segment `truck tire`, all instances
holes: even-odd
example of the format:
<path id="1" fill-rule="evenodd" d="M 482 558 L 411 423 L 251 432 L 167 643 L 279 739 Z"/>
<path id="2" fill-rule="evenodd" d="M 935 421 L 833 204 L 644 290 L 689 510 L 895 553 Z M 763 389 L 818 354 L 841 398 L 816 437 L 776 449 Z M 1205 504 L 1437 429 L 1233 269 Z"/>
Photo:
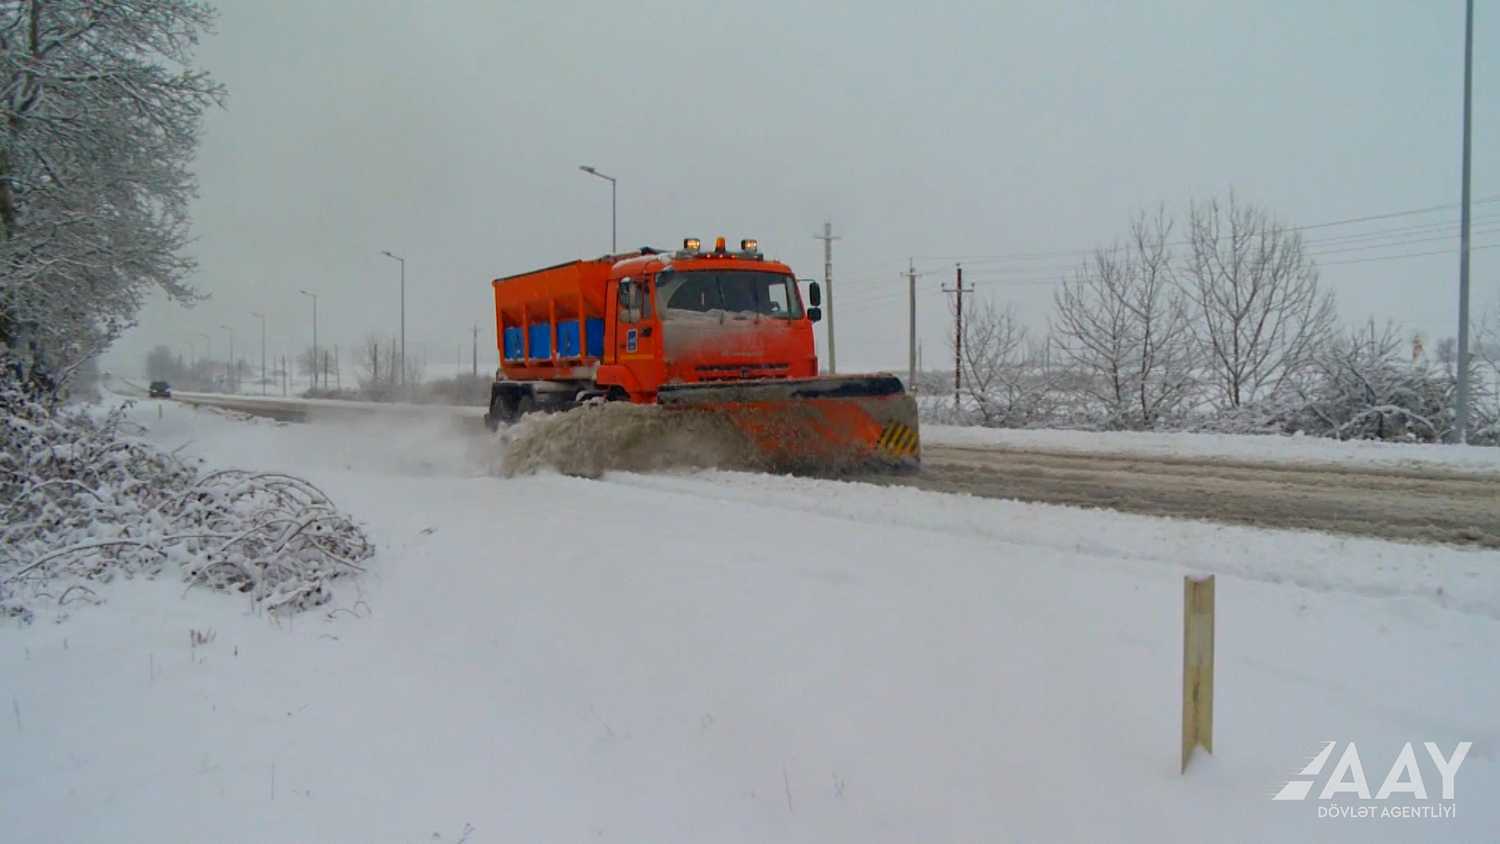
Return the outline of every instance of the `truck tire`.
<path id="1" fill-rule="evenodd" d="M 489 409 L 484 418 L 487 428 L 492 432 L 498 430 L 501 424 L 509 424 L 515 421 L 514 408 L 516 397 L 515 393 L 509 390 L 493 389 Z"/>
<path id="2" fill-rule="evenodd" d="M 517 398 L 514 407 L 512 421 L 518 421 L 526 415 L 535 412 L 537 407 L 535 397 L 530 393 L 526 393 Z"/>
<path id="3" fill-rule="evenodd" d="M 511 424 L 520 419 L 523 415 L 536 410 L 536 402 L 534 396 L 528 387 L 517 388 L 513 386 L 503 388 L 498 386 L 492 389 L 490 408 L 485 417 L 485 425 L 492 431 L 497 430 L 501 424 Z"/>

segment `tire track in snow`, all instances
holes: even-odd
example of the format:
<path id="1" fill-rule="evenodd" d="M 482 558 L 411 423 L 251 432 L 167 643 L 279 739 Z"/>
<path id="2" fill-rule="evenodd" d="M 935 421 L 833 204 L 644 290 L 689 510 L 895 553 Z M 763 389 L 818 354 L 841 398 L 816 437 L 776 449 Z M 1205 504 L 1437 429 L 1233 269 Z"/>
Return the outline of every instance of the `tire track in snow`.
<path id="1" fill-rule="evenodd" d="M 1500 548 L 1500 477 L 1435 469 L 1398 469 L 1318 463 L 1255 463 L 1242 461 L 1060 452 L 1004 448 L 937 446 L 924 448 L 922 471 L 910 475 L 866 476 L 864 482 L 1025 501 L 1111 509 L 1130 513 L 1209 520 L 1254 526 L 1311 530 L 1415 542 L 1434 542 Z"/>

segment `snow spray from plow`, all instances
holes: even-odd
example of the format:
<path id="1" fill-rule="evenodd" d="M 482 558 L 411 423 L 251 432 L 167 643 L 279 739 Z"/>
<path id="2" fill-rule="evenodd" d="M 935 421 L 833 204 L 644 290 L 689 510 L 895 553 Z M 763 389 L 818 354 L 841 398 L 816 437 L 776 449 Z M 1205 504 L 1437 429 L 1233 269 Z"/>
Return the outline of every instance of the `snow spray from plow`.
<path id="1" fill-rule="evenodd" d="M 844 476 L 893 469 L 915 469 L 918 449 L 915 414 L 906 396 L 780 402 L 754 391 L 727 397 L 722 388 L 707 393 L 712 400 L 700 403 L 693 392 L 667 399 L 657 406 L 617 402 L 589 404 L 560 413 L 530 415 L 501 435 L 506 445 L 499 468 L 506 477 L 548 469 L 594 478 L 609 470 L 646 472 L 673 469 L 723 469 L 825 476 Z"/>
<path id="2" fill-rule="evenodd" d="M 513 476 L 551 470 L 582 477 L 599 477 L 606 471 L 649 472 L 670 469 L 716 468 L 755 471 L 767 469 L 764 458 L 729 420 L 713 414 L 682 414 L 654 405 L 639 405 L 621 402 L 582 406 L 563 413 L 529 415 L 500 436 L 505 443 L 500 466 L 502 475 Z"/>

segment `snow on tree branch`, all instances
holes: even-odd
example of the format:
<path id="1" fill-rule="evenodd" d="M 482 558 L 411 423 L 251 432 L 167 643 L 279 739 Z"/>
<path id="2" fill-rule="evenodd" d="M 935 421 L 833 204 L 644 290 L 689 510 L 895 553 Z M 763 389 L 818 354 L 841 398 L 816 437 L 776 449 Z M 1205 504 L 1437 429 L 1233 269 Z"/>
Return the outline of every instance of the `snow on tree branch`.
<path id="1" fill-rule="evenodd" d="M 224 90 L 205 73 L 191 67 L 192 50 L 215 17 L 208 5 L 188 0 L 41 0 L 0 3 L 0 344 L 20 354 L 25 368 L 55 373 L 83 360 L 132 324 L 145 295 L 155 288 L 179 303 L 199 298 L 186 281 L 194 263 L 181 254 L 189 235 L 187 208 L 196 190 L 190 167 L 204 110 L 224 101 Z"/>
<path id="2" fill-rule="evenodd" d="M 255 605 L 273 612 L 291 612 L 326 603 L 331 580 L 359 573 L 374 550 L 361 529 L 312 483 L 289 474 L 225 470 L 208 473 L 122 433 L 123 407 L 99 419 L 62 409 L 12 378 L 0 378 L 0 501 L 9 502 L 0 508 L 0 615 L 31 619 L 35 607 L 54 606 L 63 612 L 73 591 L 91 601 L 97 594 L 85 584 L 122 576 L 178 574 L 190 584 L 246 595 Z"/>

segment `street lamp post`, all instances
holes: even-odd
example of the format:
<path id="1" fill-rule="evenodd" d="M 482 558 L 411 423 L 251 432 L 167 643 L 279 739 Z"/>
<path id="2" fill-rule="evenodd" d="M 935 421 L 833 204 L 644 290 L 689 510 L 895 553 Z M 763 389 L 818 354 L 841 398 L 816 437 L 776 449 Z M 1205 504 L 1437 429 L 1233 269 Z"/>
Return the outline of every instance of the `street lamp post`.
<path id="1" fill-rule="evenodd" d="M 1454 429 L 1454 442 L 1466 444 L 1469 412 L 1470 374 L 1469 358 L 1470 214 L 1472 65 L 1473 45 L 1473 0 L 1466 2 L 1463 95 L 1463 125 L 1461 179 L 1460 261 L 1459 272 L 1459 320 L 1457 346 L 1457 388 Z"/>
<path id="2" fill-rule="evenodd" d="M 262 396 L 266 395 L 267 374 L 266 351 L 266 326 L 265 315 L 261 313 L 252 312 L 252 316 L 256 317 L 260 320 L 261 332 L 261 376 Z"/>
<path id="3" fill-rule="evenodd" d="M 231 392 L 238 393 L 238 381 L 236 371 L 236 365 L 234 347 L 234 332 L 231 326 L 225 325 L 219 326 L 228 332 L 229 336 L 229 366 L 227 370 L 227 385 Z"/>
<path id="4" fill-rule="evenodd" d="M 318 295 L 304 289 L 299 291 L 303 295 L 311 297 L 313 302 L 313 359 L 312 363 L 313 389 L 317 389 L 317 376 L 319 367 L 317 321 L 317 305 Z"/>
<path id="5" fill-rule="evenodd" d="M 579 169 L 587 173 L 609 181 L 611 185 L 611 254 L 615 254 L 617 250 L 617 244 L 616 187 L 617 183 L 616 179 L 601 172 L 591 165 L 580 165 Z"/>
<path id="6" fill-rule="evenodd" d="M 402 387 L 406 387 L 405 346 L 405 261 L 404 257 L 396 255 L 389 251 L 383 249 L 382 254 L 400 263 L 400 383 Z"/>

